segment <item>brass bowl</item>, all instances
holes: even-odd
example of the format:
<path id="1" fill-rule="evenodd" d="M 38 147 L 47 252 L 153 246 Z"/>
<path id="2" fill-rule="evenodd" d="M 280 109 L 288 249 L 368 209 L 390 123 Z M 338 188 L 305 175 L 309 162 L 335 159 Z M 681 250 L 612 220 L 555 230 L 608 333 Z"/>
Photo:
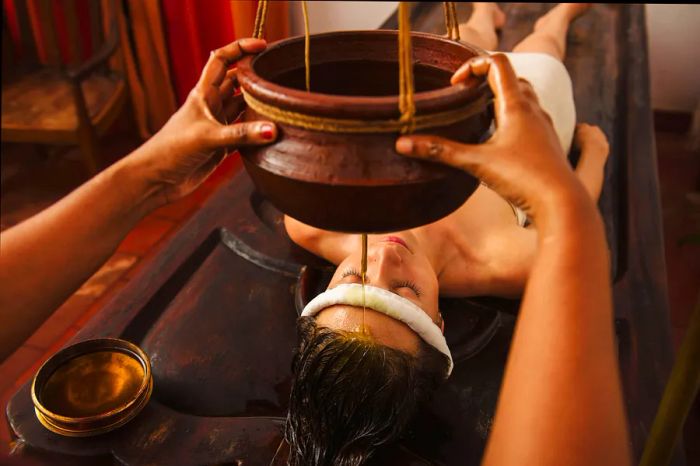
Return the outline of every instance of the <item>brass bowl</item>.
<path id="1" fill-rule="evenodd" d="M 47 429 L 64 436 L 79 437 L 95 435 L 116 429 L 135 417 L 147 403 L 153 390 L 150 362 L 146 354 L 138 347 L 130 342 L 118 339 L 106 338 L 83 341 L 63 349 L 46 361 L 38 371 L 33 381 L 31 392 L 37 418 Z"/>

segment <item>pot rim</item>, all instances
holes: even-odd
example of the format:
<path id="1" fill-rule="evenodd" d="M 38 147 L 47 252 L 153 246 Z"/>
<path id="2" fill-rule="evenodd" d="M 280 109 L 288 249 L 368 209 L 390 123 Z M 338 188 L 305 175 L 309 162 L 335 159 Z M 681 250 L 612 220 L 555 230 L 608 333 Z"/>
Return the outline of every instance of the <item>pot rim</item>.
<path id="1" fill-rule="evenodd" d="M 309 92 L 280 85 L 263 78 L 254 70 L 256 61 L 271 52 L 291 44 L 304 41 L 304 35 L 285 39 L 272 43 L 260 54 L 246 56 L 237 63 L 239 83 L 245 91 L 266 104 L 311 115 L 328 116 L 344 118 L 394 118 L 400 115 L 398 96 L 349 96 Z M 443 111 L 472 103 L 487 93 L 489 88 L 485 77 L 472 79 L 468 82 L 433 90 L 414 93 L 414 100 L 417 114 L 428 114 Z M 310 35 L 311 39 L 344 36 L 398 36 L 398 30 L 355 30 L 330 32 Z M 438 35 L 420 32 L 411 32 L 412 39 L 423 39 L 446 43 L 472 52 L 476 55 L 487 55 L 486 51 L 476 46 L 448 39 Z"/>
<path id="2" fill-rule="evenodd" d="M 60 422 L 66 425 L 75 424 L 84 424 L 111 418 L 127 411 L 137 404 L 147 391 L 152 378 L 150 360 L 144 351 L 135 344 L 123 339 L 106 337 L 84 340 L 65 347 L 46 360 L 36 373 L 32 381 L 31 390 L 31 396 L 34 406 L 41 414 L 55 422 Z M 53 412 L 45 406 L 41 400 L 41 391 L 48 380 L 59 367 L 75 358 L 96 352 L 111 352 L 122 352 L 140 363 L 144 372 L 138 391 L 128 402 L 123 405 L 103 413 L 88 416 L 74 417 L 62 415 Z M 41 379 L 41 386 L 36 382 Z"/>

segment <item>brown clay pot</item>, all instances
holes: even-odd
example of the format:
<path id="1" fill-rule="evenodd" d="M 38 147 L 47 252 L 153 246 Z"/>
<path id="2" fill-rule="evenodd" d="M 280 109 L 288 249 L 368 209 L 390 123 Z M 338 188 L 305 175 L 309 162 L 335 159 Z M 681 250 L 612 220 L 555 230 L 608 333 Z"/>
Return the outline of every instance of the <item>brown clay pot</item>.
<path id="1" fill-rule="evenodd" d="M 466 173 L 443 165 L 411 159 L 398 155 L 393 148 L 399 133 L 339 133 L 319 131 L 277 121 L 248 107 L 244 115 L 245 120 L 272 120 L 278 124 L 279 138 L 271 145 L 241 149 L 245 166 L 257 188 L 281 211 L 305 223 L 324 229 L 348 232 L 385 232 L 406 229 L 436 221 L 458 208 L 476 189 L 478 181 Z M 278 109 L 315 116 L 355 120 L 399 119 L 397 31 L 376 30 L 339 32 L 313 35 L 311 39 L 311 92 L 305 91 L 304 37 L 296 37 L 273 43 L 259 55 L 245 58 L 238 63 L 238 77 L 243 90 L 258 101 Z M 469 107 L 468 116 L 451 124 L 423 129 L 415 132 L 438 135 L 462 142 L 475 143 L 483 139 L 491 123 L 491 94 L 484 80 L 451 86 L 449 80 L 452 73 L 468 59 L 484 52 L 476 47 L 459 43 L 432 34 L 412 33 L 416 115 L 426 115 Z"/>

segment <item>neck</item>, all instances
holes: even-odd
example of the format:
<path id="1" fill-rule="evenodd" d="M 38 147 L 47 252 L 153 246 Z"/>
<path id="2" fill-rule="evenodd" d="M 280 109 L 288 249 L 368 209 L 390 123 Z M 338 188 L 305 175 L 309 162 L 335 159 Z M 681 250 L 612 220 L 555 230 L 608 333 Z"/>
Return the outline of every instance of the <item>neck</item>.
<path id="1" fill-rule="evenodd" d="M 399 232 L 398 235 L 410 242 L 417 249 L 413 252 L 422 254 L 426 256 L 433 270 L 438 278 L 442 272 L 450 255 L 448 250 L 450 242 L 445 240 L 445 233 L 438 234 L 424 227 Z"/>

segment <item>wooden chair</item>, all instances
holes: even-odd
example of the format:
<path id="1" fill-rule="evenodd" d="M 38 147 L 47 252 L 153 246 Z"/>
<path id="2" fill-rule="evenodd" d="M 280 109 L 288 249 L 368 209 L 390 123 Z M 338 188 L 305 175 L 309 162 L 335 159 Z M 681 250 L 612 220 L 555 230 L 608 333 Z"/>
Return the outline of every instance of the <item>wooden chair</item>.
<path id="1" fill-rule="evenodd" d="M 126 84 L 123 76 L 108 70 L 108 60 L 118 50 L 119 32 L 114 1 L 110 3 L 112 15 L 109 24 L 109 31 L 102 32 L 102 14 L 100 1 L 85 2 L 89 9 L 92 54 L 87 60 L 81 60 L 82 54 L 78 8 L 76 0 L 62 0 L 57 4 L 48 0 L 36 1 L 38 31 L 33 30 L 26 0 L 16 0 L 14 4 L 16 21 L 19 31 L 19 44 L 21 55 L 14 54 L 12 68 L 2 79 L 2 142 L 9 142 L 58 145 L 79 145 L 88 173 L 95 174 L 100 164 L 98 154 L 98 137 L 103 135 L 119 114 L 126 97 Z M 52 7 L 60 6 L 64 18 L 70 59 L 66 65 L 62 62 L 57 34 L 56 11 L 52 11 Z M 7 10 L 3 18 L 3 40 L 8 35 Z M 48 64 L 43 64 L 38 51 L 44 48 Z M 7 58 L 4 46 L 3 61 Z"/>

